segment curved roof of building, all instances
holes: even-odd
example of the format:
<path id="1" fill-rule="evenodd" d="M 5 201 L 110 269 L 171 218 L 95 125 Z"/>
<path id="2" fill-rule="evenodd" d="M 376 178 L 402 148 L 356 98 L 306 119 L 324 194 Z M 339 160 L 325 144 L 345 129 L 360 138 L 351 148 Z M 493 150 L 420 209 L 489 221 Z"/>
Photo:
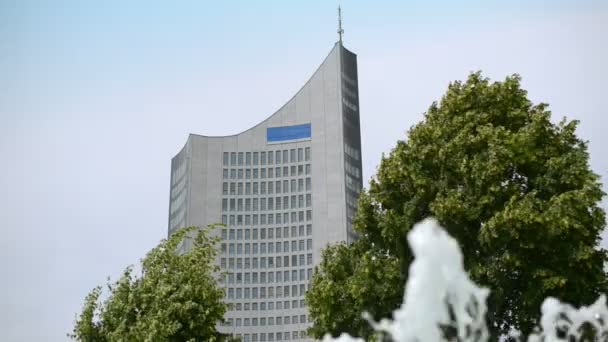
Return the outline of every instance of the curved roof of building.
<path id="1" fill-rule="evenodd" d="M 214 135 L 207 135 L 192 133 L 190 133 L 190 136 L 194 136 L 208 138 L 219 138 L 234 137 L 242 134 L 252 130 L 268 121 L 280 112 L 284 108 L 296 98 L 308 85 L 315 76 L 321 69 L 324 65 L 329 57 L 333 54 L 336 49 L 341 48 L 349 52 L 343 45 L 341 41 L 338 41 L 326 56 L 323 61 L 316 69 L 309 78 L 299 90 L 288 100 L 278 109 L 272 114 L 257 124 L 240 132 L 234 134 L 213 136 Z"/>

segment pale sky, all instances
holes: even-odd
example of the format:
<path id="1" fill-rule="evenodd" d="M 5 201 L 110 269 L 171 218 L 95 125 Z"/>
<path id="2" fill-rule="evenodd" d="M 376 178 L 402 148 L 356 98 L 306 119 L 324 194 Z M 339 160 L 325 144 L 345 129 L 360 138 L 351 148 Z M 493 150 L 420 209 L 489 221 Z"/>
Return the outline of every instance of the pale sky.
<path id="1" fill-rule="evenodd" d="M 336 42 L 336 1 L 96 1 L 54 1 L 0 0 L 0 216 L 2 231 L 0 242 L 0 341 L 64 341 L 88 291 L 135 262 L 167 235 L 170 160 L 185 143 L 188 133 L 218 135 L 239 133 L 272 114 L 304 84 Z M 608 122 L 605 102 L 608 95 L 608 1 L 575 0 L 447 1 L 342 1 L 346 47 L 358 54 L 363 164 L 366 180 L 374 173 L 383 152 L 388 152 L 410 127 L 422 119 L 422 113 L 445 92 L 449 81 L 465 79 L 470 71 L 480 70 L 495 81 L 519 72 L 532 101 L 549 103 L 556 122 L 562 117 L 582 120 L 578 134 L 589 142 L 592 168 L 606 180 L 608 176 Z"/>

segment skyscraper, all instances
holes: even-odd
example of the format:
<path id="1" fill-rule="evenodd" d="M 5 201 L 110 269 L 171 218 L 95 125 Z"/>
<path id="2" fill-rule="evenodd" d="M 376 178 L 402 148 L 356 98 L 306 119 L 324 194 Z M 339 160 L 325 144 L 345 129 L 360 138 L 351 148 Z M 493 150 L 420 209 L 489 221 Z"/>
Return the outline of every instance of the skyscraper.
<path id="1" fill-rule="evenodd" d="M 216 137 L 191 134 L 182 150 L 172 159 L 170 189 L 169 234 L 182 226 L 202 226 L 221 221 L 225 226 L 213 232 L 221 237 L 220 252 L 217 261 L 223 273 L 222 284 L 226 289 L 226 300 L 232 307 L 226 315 L 227 323 L 219 327 L 220 331 L 241 336 L 245 342 L 293 340 L 307 339 L 305 331 L 310 326 L 304 296 L 310 282 L 314 266 L 320 261 L 321 251 L 327 244 L 356 239 L 351 225 L 357 198 L 362 186 L 361 148 L 356 55 L 344 48 L 340 39 L 310 79 L 282 108 L 255 126 L 236 135 Z"/>

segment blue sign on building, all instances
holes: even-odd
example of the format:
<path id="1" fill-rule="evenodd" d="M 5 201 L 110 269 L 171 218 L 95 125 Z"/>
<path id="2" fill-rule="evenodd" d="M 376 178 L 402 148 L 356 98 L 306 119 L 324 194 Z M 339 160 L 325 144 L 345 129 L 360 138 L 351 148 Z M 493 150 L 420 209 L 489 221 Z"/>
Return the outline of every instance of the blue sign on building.
<path id="1" fill-rule="evenodd" d="M 273 127 L 267 128 L 267 142 L 271 143 L 276 142 L 281 142 L 294 140 L 307 139 L 311 139 L 311 124 L 305 124 L 289 126 Z"/>

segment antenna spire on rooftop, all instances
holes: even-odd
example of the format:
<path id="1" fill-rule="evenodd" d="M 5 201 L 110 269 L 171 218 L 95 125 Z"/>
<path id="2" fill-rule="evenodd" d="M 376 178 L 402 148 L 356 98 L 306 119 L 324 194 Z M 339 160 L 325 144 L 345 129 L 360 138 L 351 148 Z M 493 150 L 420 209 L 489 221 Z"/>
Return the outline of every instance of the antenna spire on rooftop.
<path id="1" fill-rule="evenodd" d="M 341 44 L 344 31 L 342 27 L 342 19 L 341 8 L 339 4 L 338 7 L 338 28 L 337 32 L 339 35 L 339 41 Z"/>

